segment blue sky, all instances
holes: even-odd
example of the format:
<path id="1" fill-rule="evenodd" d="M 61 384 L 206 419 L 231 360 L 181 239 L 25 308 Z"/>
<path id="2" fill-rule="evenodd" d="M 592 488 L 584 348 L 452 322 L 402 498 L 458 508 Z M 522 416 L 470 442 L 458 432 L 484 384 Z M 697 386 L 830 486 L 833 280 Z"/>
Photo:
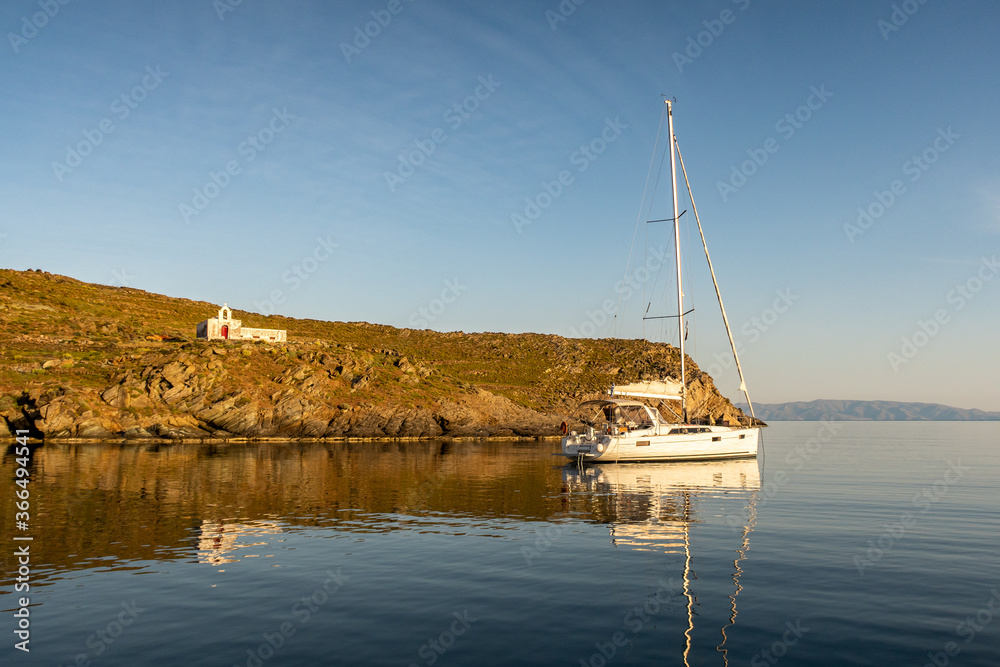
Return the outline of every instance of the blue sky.
<path id="1" fill-rule="evenodd" d="M 754 400 L 768 402 L 833 398 L 922 401 L 999 411 L 1000 269 L 993 262 L 1000 240 L 1000 138 L 997 127 L 1000 11 L 994 2 L 650 2 L 315 2 L 17 2 L 0 7 L 3 32 L 0 265 L 17 269 L 38 268 L 88 281 L 129 286 L 263 313 L 449 330 L 676 338 L 676 326 L 642 326 L 641 311 L 670 312 L 668 268 L 642 283 L 612 326 L 604 309 L 623 277 L 636 277 L 649 249 L 672 249 L 667 226 L 642 224 L 630 253 L 663 107 L 662 94 L 675 98 L 675 125 Z M 694 229 L 682 227 L 686 296 L 694 304 L 689 351 L 732 397 L 739 383 L 720 356 L 727 347 Z M 651 214 L 665 218 L 669 192 L 662 177 Z"/>

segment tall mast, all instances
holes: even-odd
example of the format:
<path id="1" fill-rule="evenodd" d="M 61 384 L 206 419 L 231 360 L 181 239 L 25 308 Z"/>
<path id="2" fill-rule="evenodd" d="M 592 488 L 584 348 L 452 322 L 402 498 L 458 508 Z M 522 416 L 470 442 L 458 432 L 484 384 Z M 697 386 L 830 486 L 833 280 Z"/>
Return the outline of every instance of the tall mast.
<path id="1" fill-rule="evenodd" d="M 675 160 L 675 138 L 673 129 L 672 110 L 672 103 L 670 99 L 666 100 L 668 120 L 668 141 L 670 145 L 670 170 L 671 174 L 676 268 L 677 272 L 677 300 L 678 308 L 680 365 L 681 373 L 681 415 L 683 422 L 687 424 L 686 395 L 685 357 L 684 344 L 684 320 L 681 260 L 677 187 Z"/>

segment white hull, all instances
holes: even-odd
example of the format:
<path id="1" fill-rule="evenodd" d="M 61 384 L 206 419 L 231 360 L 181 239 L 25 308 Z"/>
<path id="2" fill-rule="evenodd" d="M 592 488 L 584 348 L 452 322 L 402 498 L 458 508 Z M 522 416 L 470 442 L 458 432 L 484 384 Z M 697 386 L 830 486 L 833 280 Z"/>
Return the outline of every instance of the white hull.
<path id="1" fill-rule="evenodd" d="M 685 461 L 711 459 L 749 458 L 757 455 L 760 427 L 696 426 L 674 426 L 668 429 L 654 428 L 631 431 L 617 435 L 598 432 L 563 436 L 561 454 L 571 459 L 593 462 Z"/>

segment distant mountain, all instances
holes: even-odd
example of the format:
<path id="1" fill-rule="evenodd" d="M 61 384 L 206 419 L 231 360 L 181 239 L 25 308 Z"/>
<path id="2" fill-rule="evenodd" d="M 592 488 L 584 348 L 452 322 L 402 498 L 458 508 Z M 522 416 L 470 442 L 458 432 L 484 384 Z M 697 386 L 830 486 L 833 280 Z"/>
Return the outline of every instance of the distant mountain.
<path id="1" fill-rule="evenodd" d="M 823 420 L 850 421 L 1000 421 L 1000 412 L 987 412 L 976 409 L 963 409 L 938 404 L 885 401 L 833 400 L 816 400 L 807 402 L 796 402 L 773 404 L 754 403 L 756 417 L 765 421 L 814 421 Z"/>

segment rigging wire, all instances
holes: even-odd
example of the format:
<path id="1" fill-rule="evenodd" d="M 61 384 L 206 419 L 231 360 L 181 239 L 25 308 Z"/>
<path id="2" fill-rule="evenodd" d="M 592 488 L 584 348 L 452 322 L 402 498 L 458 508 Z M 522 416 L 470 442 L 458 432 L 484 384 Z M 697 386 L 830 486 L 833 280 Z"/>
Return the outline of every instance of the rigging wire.
<path id="1" fill-rule="evenodd" d="M 740 389 L 746 398 L 751 417 L 751 425 L 756 418 L 753 407 L 745 381 L 738 355 L 737 349 L 728 320 L 715 274 L 696 207 L 680 149 L 676 137 L 672 138 L 677 150 L 677 155 L 679 159 L 685 182 L 692 204 L 692 209 L 697 223 L 709 270 L 711 274 L 722 316 L 729 339 L 740 381 Z"/>
<path id="2" fill-rule="evenodd" d="M 660 135 L 662 130 L 664 119 L 666 116 L 666 108 L 664 108 L 657 131 L 656 138 L 651 158 L 639 211 L 637 217 L 636 224 L 623 278 L 623 285 L 627 283 L 629 267 L 630 267 L 639 227 L 643 217 L 643 209 L 645 205 L 647 192 L 648 192 Z M 621 328 L 624 317 L 618 319 L 617 314 L 621 314 L 622 291 L 619 291 L 616 307 L 616 318 L 618 321 L 618 329 L 617 336 L 621 336 Z"/>
<path id="3" fill-rule="evenodd" d="M 667 150 L 670 145 L 669 142 L 665 142 L 661 156 L 655 182 L 650 197 L 649 205 L 646 209 L 646 216 L 647 221 L 646 234 L 645 260 L 643 268 L 649 257 L 649 247 L 648 240 L 650 220 L 653 216 L 652 212 L 654 208 L 656 194 L 659 189 L 659 184 L 663 175 L 664 165 L 666 161 Z M 658 283 L 660 270 L 662 270 L 662 262 L 657 272 L 656 279 L 652 281 L 649 290 L 649 299 L 648 303 L 651 303 L 655 293 L 655 287 Z M 646 284 L 649 280 L 647 274 L 647 280 L 642 282 L 642 287 L 643 303 L 647 302 L 646 293 L 647 295 Z M 642 331 L 644 340 L 646 338 L 645 333 L 645 324 L 643 321 Z"/>

